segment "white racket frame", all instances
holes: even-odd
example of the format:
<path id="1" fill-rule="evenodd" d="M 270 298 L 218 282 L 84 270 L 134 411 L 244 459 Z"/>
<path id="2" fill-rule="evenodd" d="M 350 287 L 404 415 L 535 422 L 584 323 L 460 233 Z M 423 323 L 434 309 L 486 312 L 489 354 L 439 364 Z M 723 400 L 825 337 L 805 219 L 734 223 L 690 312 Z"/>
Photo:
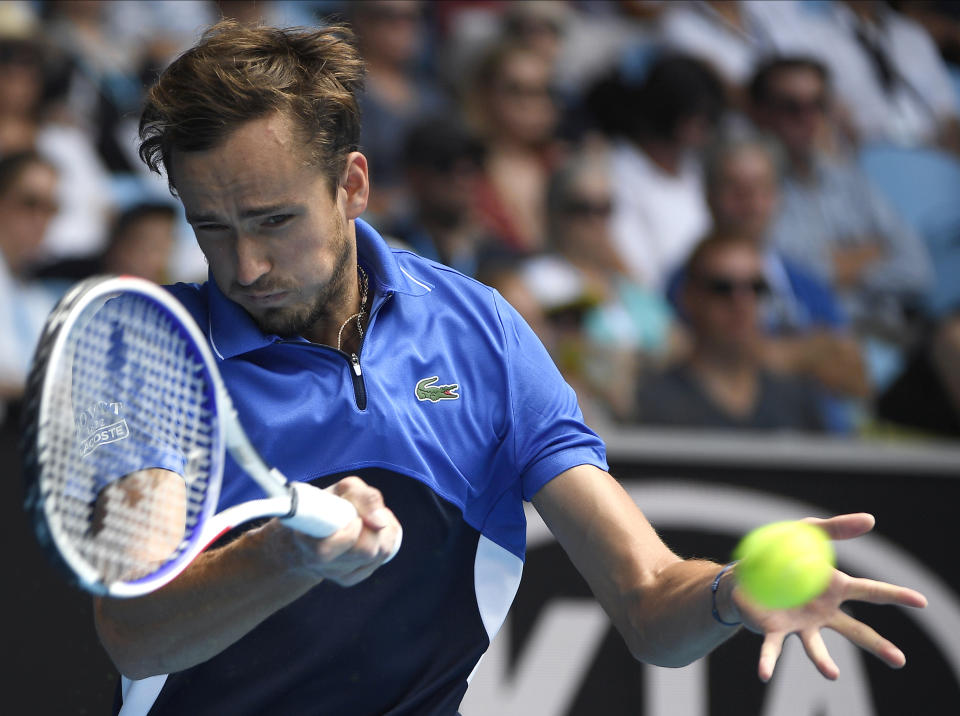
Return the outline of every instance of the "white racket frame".
<path id="1" fill-rule="evenodd" d="M 108 277 L 92 286 L 87 284 L 75 289 L 84 292 L 61 318 L 62 323 L 47 326 L 46 331 L 59 331 L 48 360 L 39 409 L 39 425 L 47 425 L 53 408 L 52 384 L 54 371 L 48 369 L 62 360 L 72 327 L 91 304 L 125 293 L 140 294 L 160 305 L 180 324 L 194 344 L 205 365 L 212 382 L 217 419 L 213 421 L 217 435 L 212 436 L 211 465 L 207 495 L 190 546 L 172 561 L 152 574 L 133 581 L 122 581 L 106 584 L 100 580 L 95 569 L 80 554 L 59 523 L 43 508 L 50 534 L 63 559 L 75 574 L 81 587 L 96 594 L 127 598 L 147 594 L 167 584 L 184 570 L 205 549 L 222 534 L 243 523 L 263 517 L 283 517 L 287 525 L 310 536 L 321 538 L 331 535 L 358 516 L 353 504 L 327 491 L 303 482 L 291 482 L 278 469 L 268 467 L 250 442 L 242 426 L 205 337 L 190 314 L 174 296 L 160 286 L 144 279 L 126 276 Z M 264 490 L 268 497 L 245 502 L 211 515 L 217 505 L 224 468 L 224 451 L 228 451 L 241 468 Z M 44 455 L 42 442 L 43 430 L 39 430 L 37 450 L 40 456 Z M 401 539 L 400 534 L 387 562 L 398 552 Z"/>

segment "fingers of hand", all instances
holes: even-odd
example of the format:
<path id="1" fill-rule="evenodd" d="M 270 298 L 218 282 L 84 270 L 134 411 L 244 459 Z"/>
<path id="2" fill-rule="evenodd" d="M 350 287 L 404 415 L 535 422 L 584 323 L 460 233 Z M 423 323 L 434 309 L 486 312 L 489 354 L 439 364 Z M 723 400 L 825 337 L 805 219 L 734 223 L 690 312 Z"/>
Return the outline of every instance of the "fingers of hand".
<path id="1" fill-rule="evenodd" d="M 867 625 L 844 613 L 840 613 L 831 623 L 829 627 L 866 651 L 870 652 L 893 668 L 901 668 L 906 663 L 906 658 L 902 651 Z"/>
<path id="2" fill-rule="evenodd" d="M 839 674 L 839 669 L 829 653 L 819 630 L 815 629 L 798 633 L 808 656 L 823 676 L 831 680 L 835 680 Z"/>
<path id="3" fill-rule="evenodd" d="M 364 526 L 359 536 L 350 549 L 339 556 L 336 560 L 325 565 L 323 572 L 325 577 L 343 586 L 350 586 L 364 580 L 391 557 L 399 529 L 398 524 L 390 511 L 386 510 L 387 517 L 394 523 L 378 530 L 372 530 Z"/>
<path id="4" fill-rule="evenodd" d="M 310 568 L 320 576 L 346 586 L 358 583 L 371 574 L 392 555 L 400 530 L 400 525 L 392 511 L 385 506 L 382 493 L 359 478 L 352 476 L 341 480 L 330 488 L 333 493 L 351 502 L 357 509 L 358 517 L 332 535 L 320 541 L 301 536 L 300 540 L 312 549 L 313 559 Z"/>
<path id="5" fill-rule="evenodd" d="M 330 489 L 339 496 L 352 502 L 356 508 L 359 515 L 367 527 L 374 530 L 384 529 L 390 522 L 392 517 L 386 509 L 382 493 L 377 489 L 367 484 L 358 477 L 353 476 L 342 479 Z"/>
<path id="6" fill-rule="evenodd" d="M 832 540 L 841 540 L 855 538 L 870 531 L 875 526 L 875 518 L 870 513 L 852 513 L 824 519 L 808 517 L 802 521 L 819 526 L 825 530 Z"/>
<path id="7" fill-rule="evenodd" d="M 388 525 L 379 529 L 370 529 L 359 517 L 334 534 L 324 539 L 316 539 L 298 533 L 294 536 L 309 555 L 307 567 L 317 575 L 341 584 L 354 584 L 368 576 L 390 557 L 394 549 L 399 531 L 399 524 L 391 511 L 383 507 Z"/>
<path id="8" fill-rule="evenodd" d="M 769 681 L 773 674 L 778 659 L 781 653 L 786 634 L 781 633 L 770 633 L 765 636 L 761 647 L 758 668 L 758 675 L 761 681 L 765 683 Z"/>
<path id="9" fill-rule="evenodd" d="M 874 604 L 907 606 L 921 608 L 926 606 L 927 600 L 923 594 L 912 589 L 874 580 L 862 578 L 850 578 L 845 591 L 845 599 L 869 602 Z"/>

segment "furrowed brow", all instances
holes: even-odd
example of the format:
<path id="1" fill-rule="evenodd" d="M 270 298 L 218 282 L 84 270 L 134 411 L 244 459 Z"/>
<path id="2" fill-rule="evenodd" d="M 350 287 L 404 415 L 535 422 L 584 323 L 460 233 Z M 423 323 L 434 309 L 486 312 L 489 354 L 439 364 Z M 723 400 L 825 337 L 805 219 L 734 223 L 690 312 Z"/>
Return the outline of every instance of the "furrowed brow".
<path id="1" fill-rule="evenodd" d="M 260 207 L 253 207 L 240 211 L 240 219 L 246 219 L 255 218 L 283 212 L 290 209 L 288 204 L 277 204 Z M 186 218 L 189 224 L 206 223 L 223 223 L 223 218 L 212 214 L 187 214 Z"/>

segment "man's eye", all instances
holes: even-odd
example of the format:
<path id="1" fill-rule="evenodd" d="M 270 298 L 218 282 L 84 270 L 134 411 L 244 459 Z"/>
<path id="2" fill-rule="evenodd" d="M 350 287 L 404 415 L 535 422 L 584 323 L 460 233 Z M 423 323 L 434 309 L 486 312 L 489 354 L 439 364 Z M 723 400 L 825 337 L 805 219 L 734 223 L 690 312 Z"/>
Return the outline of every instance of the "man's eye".
<path id="1" fill-rule="evenodd" d="M 208 233 L 222 231 L 226 230 L 228 228 L 224 225 L 218 224 L 201 224 L 194 227 L 196 231 Z"/>
<path id="2" fill-rule="evenodd" d="M 274 215 L 266 218 L 264 221 L 265 225 L 273 227 L 280 226 L 288 222 L 292 215 Z"/>

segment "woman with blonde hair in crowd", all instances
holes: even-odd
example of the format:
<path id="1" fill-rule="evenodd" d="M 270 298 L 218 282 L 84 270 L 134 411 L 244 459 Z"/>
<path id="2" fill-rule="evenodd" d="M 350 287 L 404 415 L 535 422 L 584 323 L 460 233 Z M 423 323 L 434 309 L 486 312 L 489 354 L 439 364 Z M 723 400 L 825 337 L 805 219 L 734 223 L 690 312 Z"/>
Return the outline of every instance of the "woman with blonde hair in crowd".
<path id="1" fill-rule="evenodd" d="M 563 146 L 556 136 L 560 113 L 552 91 L 553 68 L 543 56 L 530 47 L 511 41 L 493 45 L 476 64 L 473 81 L 464 97 L 464 105 L 467 121 L 485 144 L 485 162 L 478 194 L 479 213 L 491 232 L 501 237 L 508 247 L 520 253 L 530 253 L 543 247 L 546 229 L 544 202 L 548 179 L 563 153 Z"/>

